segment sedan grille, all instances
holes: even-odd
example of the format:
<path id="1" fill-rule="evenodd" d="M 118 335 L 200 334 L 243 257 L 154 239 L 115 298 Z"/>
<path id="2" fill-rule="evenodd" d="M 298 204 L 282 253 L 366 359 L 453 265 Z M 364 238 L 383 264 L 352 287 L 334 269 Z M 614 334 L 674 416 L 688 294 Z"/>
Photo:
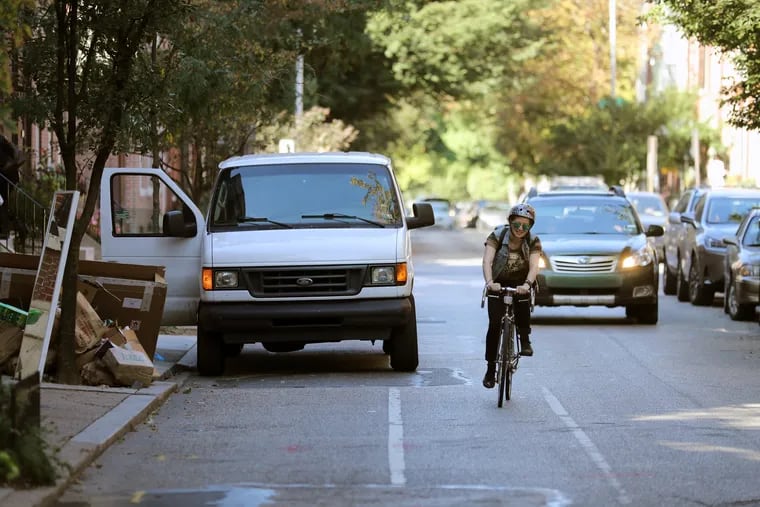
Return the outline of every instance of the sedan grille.
<path id="1" fill-rule="evenodd" d="M 611 256 L 597 256 L 582 255 L 578 256 L 556 256 L 551 258 L 552 268 L 555 272 L 562 273 L 607 273 L 614 272 L 616 268 L 616 258 Z"/>
<path id="2" fill-rule="evenodd" d="M 337 296 L 354 295 L 360 292 L 366 268 L 353 266 L 331 266 L 329 267 L 266 268 L 253 269 L 245 271 L 249 292 L 255 297 Z"/>

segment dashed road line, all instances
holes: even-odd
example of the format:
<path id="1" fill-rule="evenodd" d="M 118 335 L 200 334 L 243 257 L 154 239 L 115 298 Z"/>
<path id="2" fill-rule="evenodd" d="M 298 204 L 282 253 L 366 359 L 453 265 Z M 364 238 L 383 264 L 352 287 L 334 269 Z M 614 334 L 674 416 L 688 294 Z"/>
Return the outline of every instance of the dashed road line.
<path id="1" fill-rule="evenodd" d="M 584 450 L 601 472 L 611 487 L 617 491 L 618 497 L 618 502 L 622 504 L 631 504 L 631 499 L 621 484 L 613 474 L 611 467 L 599 450 L 584 431 L 580 428 L 560 402 L 552 393 L 549 389 L 542 387 L 544 397 L 551 408 L 558 417 L 562 420 L 565 425 L 572 433 L 581 445 Z"/>

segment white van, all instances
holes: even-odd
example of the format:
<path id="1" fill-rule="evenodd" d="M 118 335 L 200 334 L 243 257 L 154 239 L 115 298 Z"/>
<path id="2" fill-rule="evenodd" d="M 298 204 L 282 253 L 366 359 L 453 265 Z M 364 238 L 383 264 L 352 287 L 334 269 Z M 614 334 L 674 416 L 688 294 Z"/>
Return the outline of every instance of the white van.
<path id="1" fill-rule="evenodd" d="M 388 157 L 375 154 L 351 152 L 270 154 L 237 156 L 220 163 L 206 218 L 195 204 L 165 172 L 159 169 L 108 168 L 104 171 L 100 199 L 102 256 L 105 261 L 166 266 L 167 294 L 162 325 L 197 325 L 198 370 L 201 375 L 222 375 L 226 357 L 238 354 L 245 343 L 261 343 L 268 352 L 300 351 L 307 343 L 334 342 L 345 340 L 381 340 L 394 370 L 414 371 L 418 364 L 418 353 L 410 230 L 435 223 L 430 204 L 414 204 L 412 216 L 404 216 L 404 204 Z"/>

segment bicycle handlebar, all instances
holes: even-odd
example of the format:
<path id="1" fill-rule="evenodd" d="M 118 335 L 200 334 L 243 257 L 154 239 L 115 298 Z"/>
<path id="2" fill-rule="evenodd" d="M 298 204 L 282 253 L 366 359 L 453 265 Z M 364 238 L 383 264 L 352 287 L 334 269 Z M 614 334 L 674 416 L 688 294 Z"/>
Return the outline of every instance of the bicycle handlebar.
<path id="1" fill-rule="evenodd" d="M 517 287 L 501 287 L 499 291 L 491 294 L 488 293 L 488 286 L 486 285 L 483 290 L 481 302 L 481 307 L 483 309 L 486 297 L 503 297 L 510 294 L 517 294 Z M 532 294 L 533 290 L 531 286 L 529 294 Z"/>

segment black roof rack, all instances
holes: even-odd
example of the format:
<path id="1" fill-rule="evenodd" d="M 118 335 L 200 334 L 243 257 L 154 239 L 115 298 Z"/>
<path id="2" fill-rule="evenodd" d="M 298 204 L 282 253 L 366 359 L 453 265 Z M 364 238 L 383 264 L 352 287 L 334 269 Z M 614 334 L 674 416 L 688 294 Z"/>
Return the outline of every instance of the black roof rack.
<path id="1" fill-rule="evenodd" d="M 618 196 L 624 197 L 626 196 L 625 192 L 621 186 L 617 185 L 613 185 L 609 187 L 609 190 L 613 192 L 614 194 Z"/>

